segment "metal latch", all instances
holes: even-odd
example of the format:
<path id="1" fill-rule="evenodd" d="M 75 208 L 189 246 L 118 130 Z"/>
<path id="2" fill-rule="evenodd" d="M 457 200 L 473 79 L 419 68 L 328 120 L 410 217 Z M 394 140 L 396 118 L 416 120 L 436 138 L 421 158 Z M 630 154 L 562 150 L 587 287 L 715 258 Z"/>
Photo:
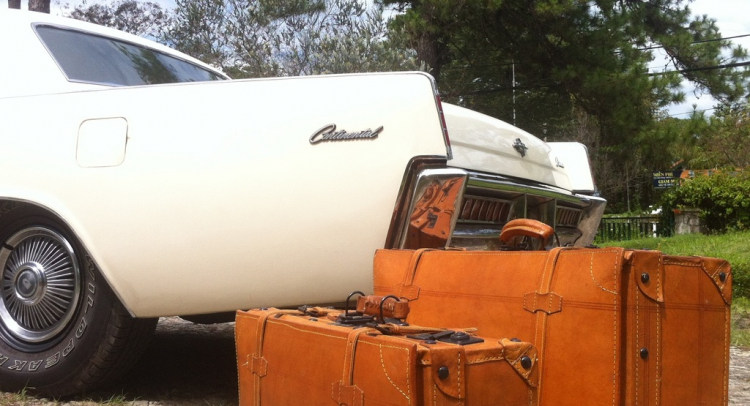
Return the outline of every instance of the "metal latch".
<path id="1" fill-rule="evenodd" d="M 467 345 L 485 342 L 483 339 L 469 334 L 463 331 L 456 331 L 448 330 L 443 332 L 433 333 L 425 333 L 413 335 L 408 335 L 406 337 L 423 341 L 427 344 L 433 344 L 439 341 L 442 342 L 461 345 Z"/>

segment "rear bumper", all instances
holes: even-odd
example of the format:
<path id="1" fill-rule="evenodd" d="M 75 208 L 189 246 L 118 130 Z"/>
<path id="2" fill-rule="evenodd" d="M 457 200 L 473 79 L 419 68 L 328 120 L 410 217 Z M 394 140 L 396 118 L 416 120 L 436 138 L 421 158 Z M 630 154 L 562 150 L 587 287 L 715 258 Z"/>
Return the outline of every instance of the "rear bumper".
<path id="1" fill-rule="evenodd" d="M 539 220 L 553 227 L 562 245 L 573 246 L 589 246 L 593 241 L 607 201 L 593 196 L 577 194 L 550 186 L 502 176 L 446 167 L 439 159 L 413 161 L 407 172 L 393 217 L 386 247 L 391 248 L 433 248 L 449 246 L 464 247 L 472 249 L 497 249 L 500 245 L 498 237 L 503 226 L 506 222 L 516 218 L 527 218 Z"/>

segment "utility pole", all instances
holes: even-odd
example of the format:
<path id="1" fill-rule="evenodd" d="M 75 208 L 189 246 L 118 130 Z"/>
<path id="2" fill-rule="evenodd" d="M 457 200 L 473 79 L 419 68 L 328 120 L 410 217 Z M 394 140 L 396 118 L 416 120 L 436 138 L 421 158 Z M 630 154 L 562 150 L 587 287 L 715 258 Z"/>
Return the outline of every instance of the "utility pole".
<path id="1" fill-rule="evenodd" d="M 512 61 L 512 85 L 513 101 L 512 99 L 513 107 L 513 124 L 515 127 L 516 123 L 516 91 L 515 86 L 516 88 L 515 75 L 515 64 L 513 59 Z"/>

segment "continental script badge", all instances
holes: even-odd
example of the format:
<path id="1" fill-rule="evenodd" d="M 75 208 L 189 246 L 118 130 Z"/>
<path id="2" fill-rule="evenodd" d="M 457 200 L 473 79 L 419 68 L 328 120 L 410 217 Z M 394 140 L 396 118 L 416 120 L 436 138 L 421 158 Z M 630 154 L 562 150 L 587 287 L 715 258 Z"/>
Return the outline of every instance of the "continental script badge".
<path id="1" fill-rule="evenodd" d="M 363 131 L 355 132 L 348 132 L 345 130 L 336 131 L 336 124 L 328 124 L 315 132 L 309 139 L 310 144 L 315 144 L 328 141 L 341 141 L 363 139 L 372 139 L 377 138 L 379 134 L 383 131 L 383 125 L 374 130 L 368 129 Z"/>

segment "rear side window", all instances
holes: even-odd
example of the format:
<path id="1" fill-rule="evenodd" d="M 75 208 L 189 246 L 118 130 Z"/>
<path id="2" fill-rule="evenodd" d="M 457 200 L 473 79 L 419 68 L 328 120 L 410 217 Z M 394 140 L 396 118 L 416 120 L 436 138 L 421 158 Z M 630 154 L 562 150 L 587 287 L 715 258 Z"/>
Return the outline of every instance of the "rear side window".
<path id="1" fill-rule="evenodd" d="M 199 66 L 154 50 L 122 41 L 78 31 L 49 26 L 39 25 L 35 30 L 69 80 L 91 83 L 120 86 L 127 86 L 168 83 L 220 80 L 224 78 Z"/>

